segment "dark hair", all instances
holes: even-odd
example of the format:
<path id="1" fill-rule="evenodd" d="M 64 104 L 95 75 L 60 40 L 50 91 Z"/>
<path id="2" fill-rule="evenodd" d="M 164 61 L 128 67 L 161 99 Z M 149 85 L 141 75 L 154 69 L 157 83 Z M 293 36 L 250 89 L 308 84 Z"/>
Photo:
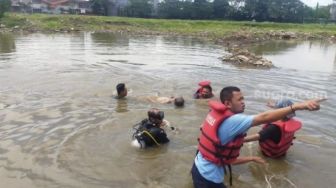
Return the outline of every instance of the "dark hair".
<path id="1" fill-rule="evenodd" d="M 203 86 L 203 88 L 209 89 L 210 92 L 212 92 L 212 87 L 209 85 L 205 85 L 207 86 Z"/>
<path id="2" fill-rule="evenodd" d="M 237 87 L 233 86 L 230 86 L 223 88 L 220 93 L 220 99 L 223 104 L 225 101 L 229 101 L 231 100 L 233 96 L 233 92 L 240 92 L 240 89 Z"/>
<path id="3" fill-rule="evenodd" d="M 123 91 L 125 90 L 125 84 L 124 83 L 121 83 L 117 84 L 116 88 L 118 95 Z"/>
<path id="4" fill-rule="evenodd" d="M 164 116 L 164 112 L 159 110 L 160 109 L 155 108 L 153 108 L 149 110 L 147 114 L 148 114 L 148 116 L 149 120 L 154 119 L 159 120 L 163 120 Z"/>
<path id="5" fill-rule="evenodd" d="M 184 101 L 183 97 L 178 97 L 174 99 L 174 102 L 175 106 L 180 107 L 184 106 Z"/>

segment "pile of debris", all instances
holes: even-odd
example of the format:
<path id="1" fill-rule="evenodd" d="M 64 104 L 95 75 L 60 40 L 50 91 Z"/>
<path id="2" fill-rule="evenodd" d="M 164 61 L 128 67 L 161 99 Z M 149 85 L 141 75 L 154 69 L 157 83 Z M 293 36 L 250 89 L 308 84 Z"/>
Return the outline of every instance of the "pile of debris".
<path id="1" fill-rule="evenodd" d="M 263 57 L 255 55 L 255 54 L 248 51 L 249 50 L 244 50 L 236 48 L 232 48 L 234 49 L 229 49 L 229 54 L 225 55 L 222 59 L 223 62 L 226 62 L 241 66 L 248 66 L 264 68 L 270 68 L 274 67 L 274 66 L 271 61 L 268 60 L 263 58 Z"/>

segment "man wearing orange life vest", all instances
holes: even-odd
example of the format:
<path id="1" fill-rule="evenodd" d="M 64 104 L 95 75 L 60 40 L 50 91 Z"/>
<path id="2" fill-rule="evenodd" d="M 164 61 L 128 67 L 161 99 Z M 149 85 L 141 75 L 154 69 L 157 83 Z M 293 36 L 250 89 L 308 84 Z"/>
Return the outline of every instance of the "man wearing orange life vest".
<path id="1" fill-rule="evenodd" d="M 259 140 L 260 149 L 265 156 L 273 158 L 277 158 L 285 155 L 290 146 L 293 144 L 294 134 L 298 130 L 302 127 L 302 123 L 299 121 L 293 118 L 295 115 L 295 113 L 291 113 L 282 119 L 278 121 L 267 124 L 264 125 L 262 129 L 259 133 L 247 136 L 244 140 L 246 142 L 255 141 Z M 287 99 L 283 99 L 273 103 L 269 103 L 268 106 L 272 108 L 281 108 L 293 105 L 293 102 Z"/>
<path id="2" fill-rule="evenodd" d="M 193 166 L 191 171 L 193 182 L 195 188 L 225 188 L 224 182 L 224 166 L 231 165 L 241 164 L 249 162 L 255 162 L 263 164 L 266 162 L 261 158 L 253 156 L 243 157 L 239 157 L 239 151 L 243 141 L 243 138 L 250 127 L 255 126 L 282 119 L 287 115 L 296 111 L 297 110 L 318 110 L 320 107 L 319 102 L 322 100 L 311 100 L 300 103 L 296 103 L 287 107 L 264 112 L 256 115 L 246 115 L 242 114 L 245 108 L 244 98 L 239 88 L 231 86 L 229 87 L 223 88 L 220 94 L 221 103 L 209 102 L 211 109 L 202 125 L 198 148 L 199 150 L 195 158 Z"/>

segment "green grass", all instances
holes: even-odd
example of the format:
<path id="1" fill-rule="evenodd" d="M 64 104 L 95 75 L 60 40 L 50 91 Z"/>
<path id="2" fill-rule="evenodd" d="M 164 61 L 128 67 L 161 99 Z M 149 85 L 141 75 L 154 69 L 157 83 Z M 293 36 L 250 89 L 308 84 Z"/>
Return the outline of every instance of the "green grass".
<path id="1" fill-rule="evenodd" d="M 185 35 L 200 36 L 212 38 L 220 38 L 230 36 L 239 33 L 248 33 L 256 36 L 261 35 L 264 33 L 276 31 L 289 31 L 301 34 L 306 34 L 327 36 L 336 35 L 336 24 L 300 24 L 280 23 L 262 22 L 264 23 L 248 22 L 226 21 L 212 21 L 208 20 L 204 21 L 198 20 L 176 20 L 154 19 L 129 18 L 121 17 L 86 16 L 74 15 L 57 15 L 35 14 L 26 14 L 8 13 L 0 22 L 10 28 L 18 25 L 22 30 L 41 31 L 77 30 L 82 31 L 109 31 L 113 32 L 118 31 L 126 31 L 132 33 L 155 34 L 168 34 Z"/>

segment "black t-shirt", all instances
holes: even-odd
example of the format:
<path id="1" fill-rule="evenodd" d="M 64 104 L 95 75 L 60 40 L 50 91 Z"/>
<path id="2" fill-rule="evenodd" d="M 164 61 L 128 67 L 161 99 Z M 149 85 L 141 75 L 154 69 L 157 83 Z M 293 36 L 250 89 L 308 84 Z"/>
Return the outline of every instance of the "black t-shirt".
<path id="1" fill-rule="evenodd" d="M 271 124 L 269 124 L 266 128 L 261 130 L 259 133 L 260 137 L 259 141 L 263 142 L 264 141 L 268 139 L 272 140 L 274 143 L 278 144 L 280 142 L 281 136 L 281 131 L 279 127 L 275 125 Z"/>

